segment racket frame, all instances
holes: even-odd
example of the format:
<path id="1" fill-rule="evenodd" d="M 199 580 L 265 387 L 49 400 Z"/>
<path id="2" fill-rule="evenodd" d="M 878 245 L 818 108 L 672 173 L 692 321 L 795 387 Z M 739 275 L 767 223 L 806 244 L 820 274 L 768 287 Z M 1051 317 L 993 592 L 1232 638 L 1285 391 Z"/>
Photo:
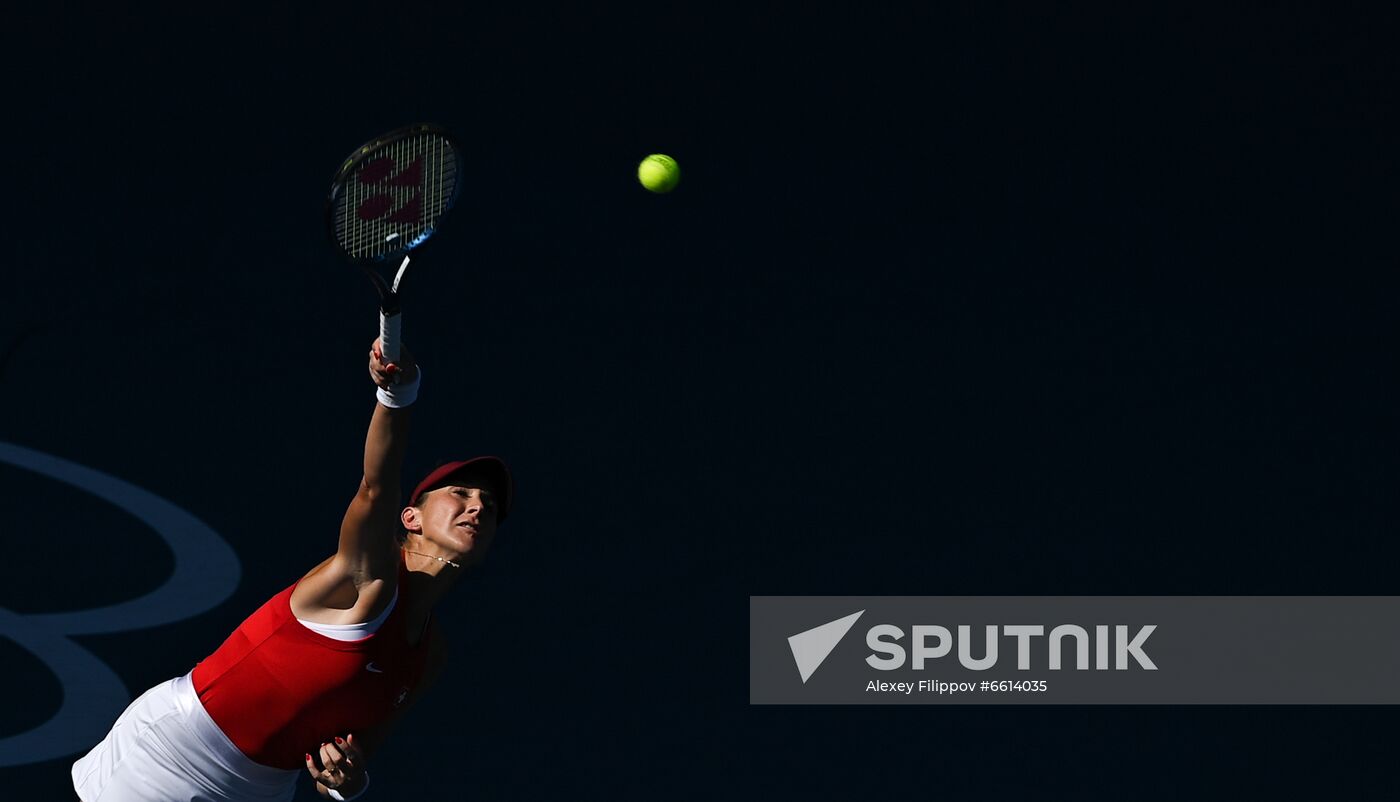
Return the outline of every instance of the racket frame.
<path id="1" fill-rule="evenodd" d="M 419 123 L 390 131 L 367 142 L 355 150 L 342 164 L 333 177 L 331 189 L 326 198 L 324 217 L 327 233 L 338 254 L 343 258 L 360 267 L 377 291 L 380 301 L 381 349 L 386 361 L 396 361 L 399 355 L 400 329 L 400 314 L 399 287 L 409 262 L 409 253 L 425 244 L 437 232 L 461 193 L 462 156 L 458 141 L 442 126 L 429 123 Z M 336 216 L 338 202 L 351 183 L 359 167 L 383 148 L 405 139 L 426 135 L 444 140 L 455 163 L 456 174 L 451 192 L 434 222 L 427 230 L 381 254 L 370 257 L 356 257 L 344 248 L 337 233 Z M 380 273 L 382 266 L 401 259 L 392 285 Z"/>

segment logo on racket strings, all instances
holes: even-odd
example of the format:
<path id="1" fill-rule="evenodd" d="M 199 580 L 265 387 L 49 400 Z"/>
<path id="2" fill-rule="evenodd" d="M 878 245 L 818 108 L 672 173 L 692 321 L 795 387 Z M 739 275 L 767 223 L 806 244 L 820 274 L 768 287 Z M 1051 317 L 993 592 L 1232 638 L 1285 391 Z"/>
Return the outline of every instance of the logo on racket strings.
<path id="1" fill-rule="evenodd" d="M 421 219 L 421 194 L 423 167 L 423 155 L 417 155 L 407 166 L 400 169 L 396 160 L 388 155 L 367 161 L 357 173 L 356 180 L 363 186 L 378 193 L 367 197 L 357 205 L 356 216 L 367 223 L 382 220 L 393 223 L 416 225 Z"/>

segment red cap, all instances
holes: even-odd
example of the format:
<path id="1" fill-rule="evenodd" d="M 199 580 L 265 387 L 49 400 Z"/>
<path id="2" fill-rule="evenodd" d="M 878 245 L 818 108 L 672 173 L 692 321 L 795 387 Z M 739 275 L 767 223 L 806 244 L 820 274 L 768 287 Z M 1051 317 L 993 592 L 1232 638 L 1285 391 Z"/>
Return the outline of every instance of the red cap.
<path id="1" fill-rule="evenodd" d="M 421 496 L 428 491 L 450 484 L 452 479 L 464 474 L 475 473 L 485 476 L 494 484 L 498 497 L 498 505 L 497 524 L 504 522 L 510 510 L 514 493 L 513 480 L 507 466 L 500 458 L 492 456 L 481 456 L 462 461 L 449 462 L 436 468 L 420 481 L 409 498 L 409 504 L 416 504 Z"/>

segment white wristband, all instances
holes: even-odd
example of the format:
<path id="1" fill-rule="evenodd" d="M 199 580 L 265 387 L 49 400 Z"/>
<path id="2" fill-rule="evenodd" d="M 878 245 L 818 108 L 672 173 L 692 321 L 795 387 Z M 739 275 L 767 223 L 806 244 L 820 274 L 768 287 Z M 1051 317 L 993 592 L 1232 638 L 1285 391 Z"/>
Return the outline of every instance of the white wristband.
<path id="1" fill-rule="evenodd" d="M 366 771 L 364 775 L 364 783 L 359 792 L 352 796 L 348 797 L 343 796 L 338 790 L 328 788 L 328 794 L 330 798 L 339 802 L 349 802 L 352 800 L 360 798 L 367 790 L 369 786 L 369 777 Z"/>
<path id="2" fill-rule="evenodd" d="M 413 404 L 416 400 L 421 380 L 422 370 L 420 365 L 414 379 L 410 382 L 402 384 L 393 384 L 386 388 L 378 388 L 377 397 L 380 403 L 389 408 L 402 408 Z"/>

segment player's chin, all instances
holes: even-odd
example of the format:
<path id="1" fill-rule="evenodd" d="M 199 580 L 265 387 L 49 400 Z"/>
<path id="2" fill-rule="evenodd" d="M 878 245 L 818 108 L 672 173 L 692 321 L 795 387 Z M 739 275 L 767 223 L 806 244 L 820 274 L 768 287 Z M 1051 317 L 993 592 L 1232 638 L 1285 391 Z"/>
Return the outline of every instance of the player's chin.
<path id="1" fill-rule="evenodd" d="M 485 557 L 490 547 L 491 538 L 487 536 L 476 535 L 471 540 L 464 550 L 461 553 L 461 561 L 467 564 L 475 564 L 481 562 Z"/>
<path id="2" fill-rule="evenodd" d="M 483 554 L 489 546 L 490 536 L 464 528 L 459 528 L 453 533 L 452 542 L 461 557 L 465 558 L 473 554 Z"/>

